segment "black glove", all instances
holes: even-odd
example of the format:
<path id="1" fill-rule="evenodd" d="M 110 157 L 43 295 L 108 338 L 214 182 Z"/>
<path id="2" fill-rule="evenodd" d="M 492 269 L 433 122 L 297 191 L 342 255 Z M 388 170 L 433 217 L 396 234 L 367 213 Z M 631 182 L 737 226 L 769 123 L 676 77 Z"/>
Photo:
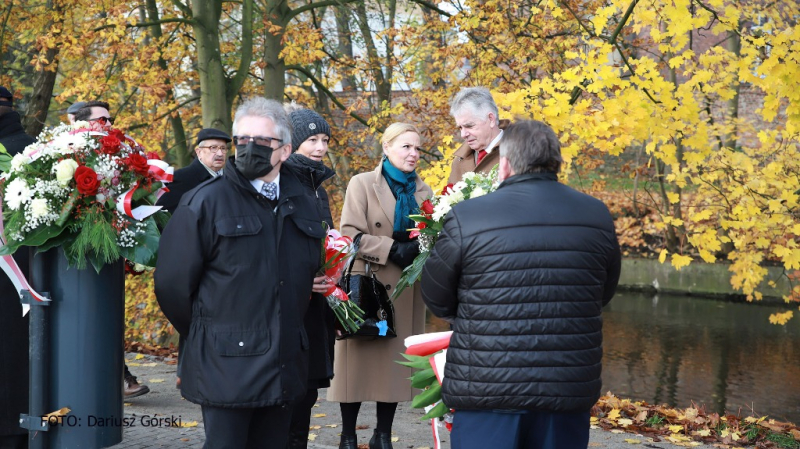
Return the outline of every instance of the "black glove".
<path id="1" fill-rule="evenodd" d="M 401 242 L 395 241 L 392 245 L 389 255 L 389 259 L 403 269 L 412 264 L 413 261 L 420 252 L 418 239 L 407 242 Z"/>

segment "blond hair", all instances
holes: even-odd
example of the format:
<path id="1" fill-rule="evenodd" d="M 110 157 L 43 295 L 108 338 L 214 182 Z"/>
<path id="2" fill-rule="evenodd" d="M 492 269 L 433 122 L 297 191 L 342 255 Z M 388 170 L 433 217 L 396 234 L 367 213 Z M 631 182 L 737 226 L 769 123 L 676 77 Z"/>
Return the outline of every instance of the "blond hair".
<path id="1" fill-rule="evenodd" d="M 407 132 L 413 132 L 421 137 L 421 134 L 417 128 L 413 125 L 406 123 L 398 122 L 392 124 L 386 128 L 382 136 L 380 141 L 382 145 L 386 145 L 391 143 L 395 139 L 399 136 Z"/>

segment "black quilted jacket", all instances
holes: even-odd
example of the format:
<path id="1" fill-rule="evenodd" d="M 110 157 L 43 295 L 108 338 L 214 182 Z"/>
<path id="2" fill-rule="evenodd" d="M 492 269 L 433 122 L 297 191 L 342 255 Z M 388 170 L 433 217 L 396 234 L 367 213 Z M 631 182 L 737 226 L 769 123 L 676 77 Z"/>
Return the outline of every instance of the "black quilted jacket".
<path id="1" fill-rule="evenodd" d="M 599 397 L 601 386 L 602 332 L 601 308 L 613 297 L 620 273 L 620 252 L 611 216 L 602 202 L 559 183 L 554 173 L 516 175 L 506 180 L 496 192 L 457 204 L 446 218 L 444 229 L 421 275 L 424 301 L 435 315 L 450 319 L 454 324 L 443 384 L 443 400 L 450 408 L 492 410 L 588 411 Z"/>

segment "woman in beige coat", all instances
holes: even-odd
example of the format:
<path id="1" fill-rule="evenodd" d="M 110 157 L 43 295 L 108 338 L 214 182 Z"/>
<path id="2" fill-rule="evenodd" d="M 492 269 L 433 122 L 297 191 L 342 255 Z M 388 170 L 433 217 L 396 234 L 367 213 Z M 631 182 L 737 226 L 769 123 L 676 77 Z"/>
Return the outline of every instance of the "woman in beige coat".
<path id="1" fill-rule="evenodd" d="M 342 233 L 351 237 L 363 233 L 353 272 L 364 273 L 364 261 L 368 261 L 377 278 L 385 285 L 391 295 L 405 267 L 419 254 L 418 242 L 409 238 L 407 229 L 415 225 L 407 216 L 418 212 L 419 204 L 432 196 L 432 189 L 415 175 L 421 140 L 418 130 L 412 125 L 397 122 L 387 128 L 381 140 L 385 157 L 373 172 L 358 174 L 351 179 L 346 192 L 341 222 Z M 340 449 L 357 449 L 357 439 L 355 431 L 357 416 L 362 401 L 377 401 L 377 425 L 369 444 L 369 449 L 391 449 L 390 433 L 397 402 L 411 400 L 414 394 L 408 378 L 413 374 L 411 369 L 395 363 L 405 349 L 403 344 L 406 337 L 424 332 L 425 308 L 417 285 L 407 289 L 394 301 L 396 338 L 366 341 L 354 339 L 337 341 L 335 345 L 334 377 L 328 392 L 328 400 L 341 403 L 343 426 Z"/>

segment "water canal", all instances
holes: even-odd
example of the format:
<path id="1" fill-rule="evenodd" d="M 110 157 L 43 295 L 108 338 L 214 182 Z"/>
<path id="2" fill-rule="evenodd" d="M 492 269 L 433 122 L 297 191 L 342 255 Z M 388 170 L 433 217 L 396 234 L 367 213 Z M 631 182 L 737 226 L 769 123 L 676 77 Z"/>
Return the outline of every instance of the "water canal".
<path id="1" fill-rule="evenodd" d="M 787 310 L 778 306 L 729 302 L 686 296 L 653 295 L 623 292 L 618 294 L 604 310 L 604 346 L 603 389 L 622 397 L 678 407 L 689 407 L 693 401 L 699 405 L 705 404 L 707 411 L 764 415 L 800 424 L 800 320 L 796 319 L 783 326 L 769 324 L 769 314 Z"/>
<path id="2" fill-rule="evenodd" d="M 779 306 L 729 302 L 695 297 L 619 292 L 604 310 L 604 342 L 603 393 L 609 391 L 620 397 L 683 408 L 696 404 L 705 406 L 708 412 L 739 412 L 800 423 L 800 316 L 783 326 L 771 325 L 768 320 L 769 314 L 787 310 Z M 429 323 L 428 332 L 446 330 L 447 324 L 434 318 Z"/>

